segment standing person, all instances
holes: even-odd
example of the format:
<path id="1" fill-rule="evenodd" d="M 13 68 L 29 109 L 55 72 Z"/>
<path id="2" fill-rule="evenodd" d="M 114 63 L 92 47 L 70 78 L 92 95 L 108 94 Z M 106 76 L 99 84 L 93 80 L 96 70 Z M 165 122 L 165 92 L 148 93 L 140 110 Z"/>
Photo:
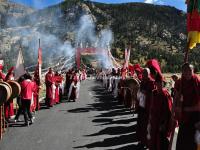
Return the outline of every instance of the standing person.
<path id="1" fill-rule="evenodd" d="M 172 100 L 170 95 L 166 89 L 164 88 L 163 87 L 163 80 L 161 76 L 159 75 L 157 75 L 155 81 L 156 89 L 153 91 L 152 95 L 150 112 L 149 119 L 149 123 L 147 127 L 147 131 L 148 131 L 147 137 L 149 140 L 149 150 L 168 150 L 169 142 L 169 140 L 171 133 L 170 127 L 171 119 Z"/>
<path id="2" fill-rule="evenodd" d="M 6 76 L 3 72 L 3 66 L 4 65 L 0 64 L 0 80 L 4 81 Z"/>
<path id="3" fill-rule="evenodd" d="M 21 121 L 19 119 L 19 117 L 22 112 L 22 105 L 21 100 L 21 96 L 20 94 L 17 98 L 18 110 L 14 119 L 14 123 L 15 122 Z M 21 82 L 25 80 L 24 75 L 20 76 L 20 78 L 18 79 L 18 83 L 21 84 Z"/>
<path id="4" fill-rule="evenodd" d="M 27 72 L 24 76 L 25 80 L 21 82 L 21 96 L 22 110 L 24 113 L 25 126 L 29 126 L 29 119 L 31 124 L 32 122 L 33 124 L 33 118 L 31 113 L 30 110 L 31 101 L 32 97 L 32 93 L 33 93 L 35 89 L 34 88 L 34 83 L 31 81 L 32 79 L 31 75 L 28 73 Z"/>
<path id="5" fill-rule="evenodd" d="M 79 79 L 78 71 L 75 71 L 74 76 L 73 74 L 73 79 L 70 87 L 68 95 L 68 99 L 69 101 L 72 100 L 75 102 L 77 99 L 79 95 L 79 88 L 80 84 Z"/>
<path id="6" fill-rule="evenodd" d="M 34 81 L 35 90 L 33 94 L 34 106 L 33 104 L 34 108 L 34 109 L 32 110 L 37 111 L 40 109 L 39 94 L 40 87 L 39 84 L 36 82 L 38 82 L 37 79 L 34 78 L 33 83 Z"/>
<path id="7" fill-rule="evenodd" d="M 136 133 L 139 141 L 138 146 L 138 148 L 142 149 L 143 148 L 148 145 L 147 140 L 147 126 L 149 118 L 149 114 L 151 102 L 152 92 L 156 87 L 155 86 L 154 80 L 150 77 L 150 70 L 149 68 L 145 68 L 143 71 L 141 84 L 140 89 L 137 94 L 138 104 L 139 102 L 138 110 L 137 127 Z"/>
<path id="8" fill-rule="evenodd" d="M 70 86 L 71 84 L 71 78 L 72 70 L 71 69 L 67 71 L 66 74 L 65 88 L 65 95 L 68 95 Z"/>
<path id="9" fill-rule="evenodd" d="M 174 73 L 171 77 L 173 81 L 171 91 L 171 95 L 174 99 L 175 93 L 175 89 L 174 91 L 175 83 L 178 81 L 179 77 L 175 74 Z"/>
<path id="10" fill-rule="evenodd" d="M 46 91 L 46 100 L 45 102 L 48 108 L 51 107 L 53 107 L 54 101 L 54 90 L 53 92 L 54 88 L 53 90 L 54 82 L 54 75 L 52 69 L 53 68 L 49 68 L 48 72 L 45 77 Z"/>
<path id="11" fill-rule="evenodd" d="M 57 72 L 56 71 L 54 78 L 56 88 L 55 91 L 55 102 L 56 104 L 60 103 L 60 98 L 62 94 L 62 92 L 60 92 L 61 88 L 60 89 L 63 80 L 62 75 Z"/>
<path id="12" fill-rule="evenodd" d="M 119 95 L 118 91 L 119 93 L 118 87 L 120 80 L 120 72 L 118 72 L 115 74 L 114 81 L 114 88 L 113 92 L 114 98 L 118 98 L 118 93 Z"/>
<path id="13" fill-rule="evenodd" d="M 87 76 L 86 69 L 83 69 L 82 74 L 82 79 L 83 81 L 87 79 Z"/>
<path id="14" fill-rule="evenodd" d="M 143 69 L 139 64 L 135 64 L 133 67 L 136 74 L 136 76 L 139 80 L 140 82 L 142 79 Z"/>
<path id="15" fill-rule="evenodd" d="M 196 129 L 195 126 L 200 120 L 200 80 L 198 76 L 194 74 L 194 67 L 188 63 L 185 63 L 182 67 L 182 74 L 181 79 L 178 80 L 175 85 L 175 93 L 177 97 L 176 102 L 177 104 L 177 100 L 180 105 L 176 107 L 176 113 L 179 114 L 180 118 L 179 123 L 179 131 L 177 139 L 176 148 L 176 150 L 197 150 L 197 145 L 194 138 Z M 182 97 L 182 99 L 178 99 L 178 97 Z"/>
<path id="16" fill-rule="evenodd" d="M 10 100 L 6 102 L 4 106 L 5 115 L 5 119 L 8 121 L 10 120 L 8 119 L 13 119 L 15 114 L 14 112 L 14 108 L 13 99 L 8 99 Z M 14 67 L 11 67 L 8 71 L 7 75 L 6 73 L 5 81 L 12 80 L 14 80 Z"/>

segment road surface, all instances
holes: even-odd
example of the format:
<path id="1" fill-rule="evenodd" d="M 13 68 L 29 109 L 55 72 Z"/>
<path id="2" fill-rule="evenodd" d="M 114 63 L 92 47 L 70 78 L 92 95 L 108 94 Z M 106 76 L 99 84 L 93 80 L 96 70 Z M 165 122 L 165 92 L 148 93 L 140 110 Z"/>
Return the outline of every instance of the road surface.
<path id="1" fill-rule="evenodd" d="M 80 99 L 76 102 L 68 102 L 64 101 L 63 103 L 56 105 L 50 109 L 45 109 L 45 107 L 36 114 L 36 118 L 34 123 L 28 127 L 22 126 L 24 122 L 19 122 L 16 124 L 11 124 L 12 127 L 9 128 L 4 136 L 2 141 L 0 141 L 0 150 L 72 150 L 84 150 L 88 149 L 93 150 L 132 150 L 136 149 L 137 142 L 136 137 L 135 128 L 136 130 L 136 115 L 134 116 L 128 109 L 121 105 L 106 91 L 102 88 L 100 83 L 94 80 L 88 80 L 82 83 L 81 82 Z M 21 116 L 22 121 L 24 116 Z"/>

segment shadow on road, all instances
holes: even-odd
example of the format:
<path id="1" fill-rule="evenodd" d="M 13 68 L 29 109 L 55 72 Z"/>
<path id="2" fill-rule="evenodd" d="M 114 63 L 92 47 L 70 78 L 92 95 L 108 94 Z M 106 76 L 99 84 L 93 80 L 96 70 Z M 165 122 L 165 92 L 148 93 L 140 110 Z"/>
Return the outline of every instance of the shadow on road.
<path id="1" fill-rule="evenodd" d="M 89 135 L 82 135 L 85 137 L 94 137 L 94 140 L 98 138 L 103 140 L 101 140 L 80 146 L 73 147 L 76 149 L 87 148 L 92 148 L 105 147 L 101 149 L 109 148 L 112 150 L 113 145 L 114 146 L 118 148 L 113 148 L 116 149 L 121 150 L 136 149 L 136 144 L 132 144 L 137 142 L 136 133 L 135 134 L 136 128 L 136 119 L 129 109 L 120 104 L 119 103 L 116 99 L 114 99 L 111 93 L 109 93 L 99 85 L 91 88 L 90 90 L 94 93 L 93 96 L 96 100 L 93 104 L 88 104 L 86 108 L 78 108 L 70 110 L 67 111 L 70 113 L 79 113 L 93 111 L 99 111 L 99 115 L 95 116 L 93 120 L 94 126 L 102 126 L 103 129 L 96 133 L 93 133 Z M 110 136 L 105 138 L 101 138 L 98 136 L 103 136 L 104 135 Z"/>
<path id="2" fill-rule="evenodd" d="M 89 144 L 87 144 L 83 146 L 73 147 L 76 148 L 85 148 L 83 147 L 90 148 L 105 147 L 109 147 L 116 146 L 120 145 L 127 144 L 131 143 L 136 142 L 136 135 L 134 133 L 130 133 L 132 134 L 124 135 L 116 136 L 111 138 L 107 138 L 102 141 L 96 142 Z M 135 146 L 136 148 L 136 145 L 132 145 Z M 128 150 L 127 148 L 126 150 Z"/>

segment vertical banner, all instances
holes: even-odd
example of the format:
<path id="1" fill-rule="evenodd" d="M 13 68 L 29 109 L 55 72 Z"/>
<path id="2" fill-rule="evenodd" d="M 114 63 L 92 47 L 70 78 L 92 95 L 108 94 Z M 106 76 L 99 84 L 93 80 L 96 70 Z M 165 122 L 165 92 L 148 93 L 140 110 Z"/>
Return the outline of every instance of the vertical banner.
<path id="1" fill-rule="evenodd" d="M 25 74 L 24 60 L 23 57 L 21 47 L 20 48 L 17 59 L 16 66 L 15 67 L 14 78 L 17 79 L 21 76 Z"/>

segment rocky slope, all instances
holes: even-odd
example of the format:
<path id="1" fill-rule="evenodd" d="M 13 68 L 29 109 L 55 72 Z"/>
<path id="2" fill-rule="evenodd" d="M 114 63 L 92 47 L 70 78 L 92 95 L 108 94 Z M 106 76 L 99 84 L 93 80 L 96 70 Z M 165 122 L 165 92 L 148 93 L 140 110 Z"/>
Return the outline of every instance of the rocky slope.
<path id="1" fill-rule="evenodd" d="M 41 34 L 47 37 L 57 38 L 52 41 L 58 41 L 57 44 L 50 44 L 49 47 L 45 47 L 45 49 L 54 49 L 54 50 L 45 51 L 47 58 L 53 57 L 58 51 L 55 49 L 60 49 L 63 43 L 67 40 L 72 43 L 72 47 L 76 47 L 78 43 L 76 37 L 77 31 L 80 27 L 80 20 L 83 15 L 88 14 L 93 21 L 95 33 L 99 37 L 101 29 L 111 29 L 114 36 L 112 47 L 112 52 L 115 57 L 123 58 L 123 50 L 130 42 L 132 46 L 131 62 L 145 64 L 146 59 L 155 57 L 159 59 L 164 70 L 165 71 L 176 71 L 180 69 L 180 65 L 183 61 L 183 51 L 186 45 L 186 15 L 184 12 L 173 7 L 165 6 L 160 6 L 141 3 L 137 3 L 115 4 L 116 5 L 97 3 L 80 0 L 67 0 L 61 4 L 46 8 L 46 9 L 34 11 L 32 9 L 21 6 L 16 9 L 16 5 L 0 5 L 1 23 L 2 30 L 0 34 L 1 36 L 1 51 L 11 51 L 14 45 L 20 41 L 27 50 L 26 51 L 27 58 L 34 58 L 29 56 L 30 54 L 36 56 L 35 52 L 30 51 L 37 48 L 30 45 L 29 40 L 30 42 L 33 38 L 35 34 Z M 197 54 L 197 50 L 194 50 L 190 58 L 195 65 L 198 66 L 200 59 Z M 88 41 L 83 45 L 94 46 L 94 42 Z M 14 19 L 5 20 L 7 15 L 14 16 Z M 28 59 L 28 65 L 34 64 L 34 60 Z M 49 42 L 45 37 L 46 43 L 51 43 L 52 39 Z M 23 44 L 28 41 L 29 44 Z"/>

